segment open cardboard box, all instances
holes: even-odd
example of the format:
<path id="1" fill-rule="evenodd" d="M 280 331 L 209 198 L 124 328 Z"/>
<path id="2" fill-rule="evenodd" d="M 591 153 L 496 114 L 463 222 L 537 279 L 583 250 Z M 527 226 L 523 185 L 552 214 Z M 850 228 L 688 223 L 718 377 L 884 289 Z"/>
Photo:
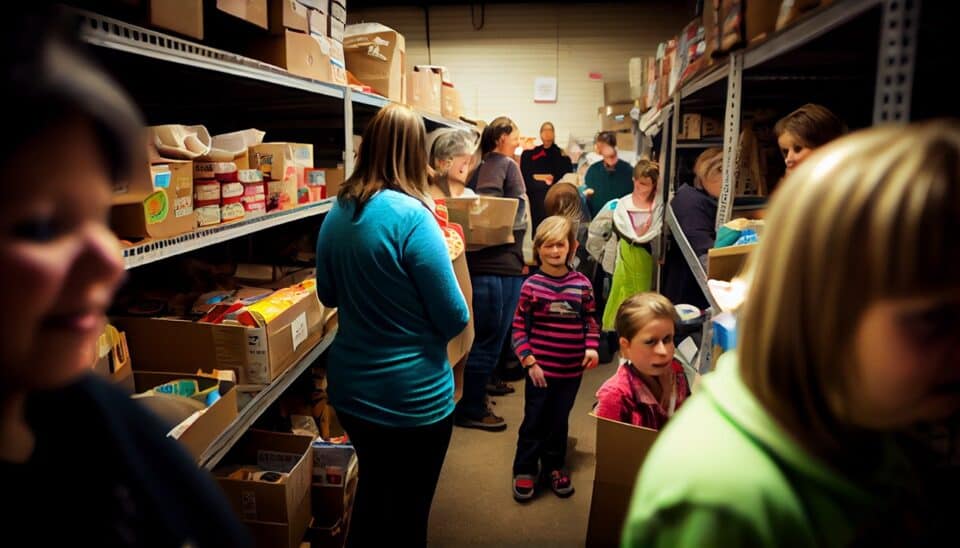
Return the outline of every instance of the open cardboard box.
<path id="1" fill-rule="evenodd" d="M 591 413 L 597 421 L 595 478 L 587 534 L 586 547 L 599 547 L 619 546 L 622 528 L 641 466 L 658 435 L 657 431 L 599 417 Z"/>
<path id="2" fill-rule="evenodd" d="M 195 379 L 202 390 L 219 383 L 220 387 L 220 398 L 187 427 L 186 420 L 171 431 L 180 431 L 178 439 L 197 460 L 208 447 L 230 424 L 238 415 L 237 393 L 234 382 L 222 380 L 212 376 L 182 373 L 135 371 L 133 377 L 137 394 L 143 392 L 165 383 L 180 379 Z"/>
<path id="3" fill-rule="evenodd" d="M 730 281 L 741 272 L 750 254 L 756 249 L 759 244 L 748 244 L 719 248 L 713 248 L 708 251 L 708 259 L 707 272 L 708 278 L 717 280 Z"/>
<path id="4" fill-rule="evenodd" d="M 423 112 L 440 115 L 442 111 L 442 74 L 441 69 L 423 65 L 418 65 L 413 67 L 408 76 L 408 88 L 407 97 L 409 106 L 413 107 Z"/>
<path id="5" fill-rule="evenodd" d="M 251 531 L 257 546 L 292 547 L 299 546 L 310 523 L 311 513 L 310 486 L 312 471 L 311 437 L 291 434 L 252 430 L 247 432 L 222 461 L 221 467 L 233 465 L 256 465 L 265 470 L 278 471 L 288 471 L 284 481 L 276 483 L 252 480 L 234 479 L 220 476 L 214 471 L 217 480 L 234 510 Z"/>
<path id="6" fill-rule="evenodd" d="M 395 102 L 407 103 L 407 83 L 405 43 L 404 36 L 391 28 L 375 23 L 365 23 L 346 26 L 343 44 L 346 66 L 356 79 L 371 87 L 375 92 Z"/>
<path id="7" fill-rule="evenodd" d="M 137 357 L 135 369 L 184 373 L 213 368 L 235 370 L 240 385 L 260 385 L 270 383 L 318 343 L 323 335 L 323 307 L 314 294 L 304 298 L 285 311 L 264 327 L 252 328 L 241 326 L 200 323 L 174 318 L 153 318 L 117 317 L 113 323 L 120 329 L 126 331 L 131 354 Z"/>
<path id="8" fill-rule="evenodd" d="M 167 238 L 192 231 L 196 225 L 193 204 L 193 165 L 192 161 L 170 160 L 163 160 L 150 166 L 150 176 L 148 184 L 129 188 L 128 192 L 114 195 L 110 223 L 113 230 L 119 237 L 132 239 L 157 238 Z"/>
<path id="9" fill-rule="evenodd" d="M 345 475 L 343 483 L 339 485 L 323 485 L 319 483 L 312 483 L 311 488 L 312 508 L 315 527 L 328 528 L 333 526 L 342 521 L 347 521 L 351 510 L 358 480 L 358 461 L 353 460 Z"/>
<path id="10" fill-rule="evenodd" d="M 473 248 L 514 243 L 513 226 L 520 200 L 515 198 L 502 198 L 486 196 L 450 198 L 445 199 L 451 222 L 459 224 L 463 229 L 466 244 L 468 248 Z"/>

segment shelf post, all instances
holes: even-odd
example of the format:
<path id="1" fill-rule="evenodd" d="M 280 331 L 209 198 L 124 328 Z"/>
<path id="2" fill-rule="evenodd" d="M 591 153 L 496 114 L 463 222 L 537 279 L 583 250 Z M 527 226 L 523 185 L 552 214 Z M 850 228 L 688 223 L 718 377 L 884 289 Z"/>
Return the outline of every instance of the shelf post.
<path id="1" fill-rule="evenodd" d="M 873 120 L 873 124 L 892 123 L 905 123 L 909 121 L 913 84 L 913 76 L 917 45 L 921 0 L 883 0 L 882 5 L 882 14 Z"/>
<path id="2" fill-rule="evenodd" d="M 736 52 L 729 55 L 729 70 L 724 123 L 723 158 L 723 182 L 718 204 L 716 219 L 716 230 L 730 220 L 731 215 L 735 183 L 737 154 L 740 131 L 742 94 L 742 78 L 744 59 L 742 52 Z"/>
<path id="3" fill-rule="evenodd" d="M 353 174 L 355 153 L 353 145 L 353 129 L 354 115 L 353 108 L 352 91 L 350 87 L 346 85 L 344 93 L 344 130 L 345 134 L 344 149 L 344 156 L 343 160 L 345 172 L 344 173 L 346 179 Z"/>

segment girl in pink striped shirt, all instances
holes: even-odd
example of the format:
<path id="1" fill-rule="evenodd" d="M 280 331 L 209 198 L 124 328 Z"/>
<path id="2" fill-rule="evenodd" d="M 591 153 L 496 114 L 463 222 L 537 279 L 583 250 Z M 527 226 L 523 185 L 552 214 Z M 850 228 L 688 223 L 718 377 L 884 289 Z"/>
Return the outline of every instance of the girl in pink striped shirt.
<path id="1" fill-rule="evenodd" d="M 549 484 L 559 497 L 569 497 L 574 491 L 565 463 L 569 415 L 577 395 L 584 369 L 596 367 L 598 362 L 599 327 L 595 318 L 596 307 L 591 284 L 585 276 L 572 270 L 569 265 L 577 249 L 576 228 L 572 220 L 561 216 L 552 216 L 544 220 L 537 229 L 534 241 L 534 254 L 541 271 L 529 277 L 523 284 L 513 323 L 513 346 L 523 366 L 528 369 L 525 391 L 524 418 L 520 430 L 513 470 L 513 491 L 515 500 L 522 503 L 534 497 L 538 472 Z"/>

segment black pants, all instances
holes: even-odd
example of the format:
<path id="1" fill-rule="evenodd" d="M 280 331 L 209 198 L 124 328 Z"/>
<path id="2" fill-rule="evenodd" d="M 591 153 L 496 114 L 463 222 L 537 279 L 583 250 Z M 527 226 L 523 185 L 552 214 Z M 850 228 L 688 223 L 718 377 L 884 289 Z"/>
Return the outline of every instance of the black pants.
<path id="1" fill-rule="evenodd" d="M 414 547 L 426 546 L 429 514 L 436 487 L 452 434 L 453 415 L 431 425 L 412 428 L 393 428 L 373 423 L 342 413 L 337 414 L 356 449 L 359 467 L 359 481 L 347 541 L 348 547 L 365 547 L 382 545 L 383 538 L 389 538 L 391 546 Z"/>
<path id="2" fill-rule="evenodd" d="M 514 475 L 523 474 L 538 475 L 538 464 L 542 464 L 543 471 L 547 472 L 564 468 L 565 462 L 568 431 L 568 419 L 583 377 L 566 379 L 556 378 L 547 378 L 547 388 L 536 388 L 528 374 L 525 386 L 524 418 L 520 428 L 516 455 L 513 470 Z"/>

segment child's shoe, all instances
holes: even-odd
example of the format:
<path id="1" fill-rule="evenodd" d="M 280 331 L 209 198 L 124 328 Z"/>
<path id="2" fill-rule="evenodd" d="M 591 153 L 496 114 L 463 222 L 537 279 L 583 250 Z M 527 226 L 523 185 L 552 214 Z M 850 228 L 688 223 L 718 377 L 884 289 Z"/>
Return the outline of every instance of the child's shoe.
<path id="1" fill-rule="evenodd" d="M 535 477 L 531 475 L 521 474 L 514 476 L 513 491 L 514 499 L 518 502 L 526 502 L 532 499 L 535 493 Z"/>
<path id="2" fill-rule="evenodd" d="M 562 470 L 552 470 L 549 479 L 551 490 L 560 498 L 566 498 L 572 495 L 575 491 L 568 473 Z"/>

